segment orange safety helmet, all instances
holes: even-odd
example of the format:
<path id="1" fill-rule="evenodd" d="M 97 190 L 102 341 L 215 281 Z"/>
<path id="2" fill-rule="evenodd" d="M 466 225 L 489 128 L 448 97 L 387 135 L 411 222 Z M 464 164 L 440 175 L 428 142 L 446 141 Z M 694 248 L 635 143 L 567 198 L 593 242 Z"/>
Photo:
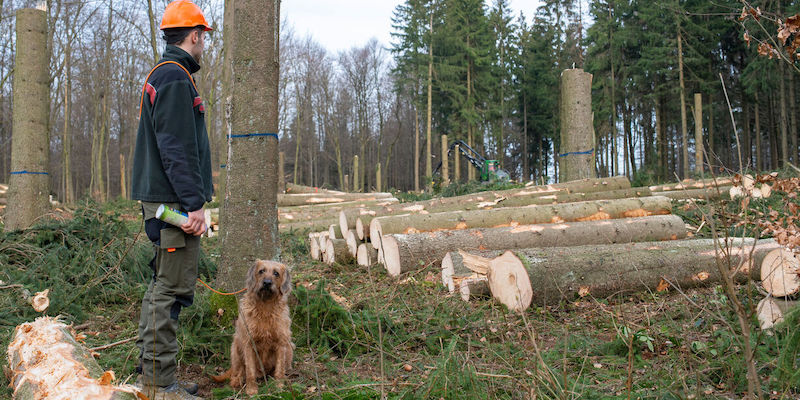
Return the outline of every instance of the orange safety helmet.
<path id="1" fill-rule="evenodd" d="M 197 26 L 203 26 L 205 31 L 209 31 L 213 30 L 209 25 L 200 8 L 190 0 L 175 0 L 167 5 L 163 15 L 161 24 L 159 28 L 161 30 L 171 28 L 191 28 Z"/>

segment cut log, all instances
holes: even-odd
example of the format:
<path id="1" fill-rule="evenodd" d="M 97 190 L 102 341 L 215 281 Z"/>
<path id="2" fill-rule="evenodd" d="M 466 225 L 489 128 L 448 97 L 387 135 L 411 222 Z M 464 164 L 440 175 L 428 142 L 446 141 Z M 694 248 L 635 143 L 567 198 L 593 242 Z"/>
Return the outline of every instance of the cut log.
<path id="1" fill-rule="evenodd" d="M 280 232 L 301 231 L 300 232 L 307 230 L 312 231 L 319 231 L 328 230 L 331 224 L 339 223 L 337 219 L 321 219 L 319 220 L 306 221 L 300 222 L 286 223 L 282 223 L 278 225 Z"/>
<path id="2" fill-rule="evenodd" d="M 789 310 L 797 305 L 798 301 L 779 299 L 771 296 L 767 296 L 758 303 L 756 310 L 761 329 L 765 331 L 771 329 L 776 325 L 784 321 L 784 316 Z"/>
<path id="3" fill-rule="evenodd" d="M 369 239 L 369 223 L 365 224 L 360 217 L 356 219 L 356 224 L 355 231 L 357 236 L 359 240 L 365 241 Z"/>
<path id="4" fill-rule="evenodd" d="M 686 179 L 678 183 L 673 183 L 661 185 L 657 185 L 649 186 L 650 190 L 654 192 L 674 191 L 706 188 L 718 186 L 731 186 L 733 183 L 733 177 L 727 176 L 725 177 L 721 177 L 698 180 Z"/>
<path id="5" fill-rule="evenodd" d="M 330 238 L 337 239 L 346 239 L 346 237 L 342 230 L 340 228 L 338 224 L 331 224 L 329 227 L 328 231 L 328 235 Z"/>
<path id="6" fill-rule="evenodd" d="M 322 232 L 313 232 L 308 234 L 309 242 L 310 254 L 312 259 L 320 261 L 322 260 L 321 256 L 322 254 L 321 250 L 320 239 L 322 236 Z"/>
<path id="7" fill-rule="evenodd" d="M 655 290 L 668 284 L 686 288 L 720 282 L 715 242 L 712 238 L 674 241 L 515 250 L 492 260 L 488 276 L 493 298 L 515 311 L 525 310 L 530 304 L 547 305 L 586 296 L 598 298 L 644 290 Z M 740 282 L 758 278 L 760 272 L 758 267 L 769 252 L 780 247 L 774 240 L 759 240 L 747 239 L 730 239 L 726 247 L 724 239 L 716 242 L 724 246 L 720 254 L 722 265 L 726 268 L 732 267 L 734 280 Z M 478 254 L 485 257 L 494 255 L 487 252 Z"/>
<path id="8" fill-rule="evenodd" d="M 287 194 L 308 194 L 312 193 L 319 194 L 317 193 L 332 194 L 344 194 L 344 192 L 332 190 L 317 188 L 319 187 L 314 187 L 296 184 L 290 183 L 286 183 L 286 190 L 285 190 Z"/>
<path id="9" fill-rule="evenodd" d="M 712 187 L 700 189 L 696 189 L 678 190 L 670 191 L 654 192 L 653 195 L 663 196 L 675 200 L 686 200 L 690 199 L 705 200 L 710 200 L 722 198 L 725 199 L 730 199 L 730 186 L 725 186 L 721 187 Z"/>
<path id="10" fill-rule="evenodd" d="M 598 192 L 580 193 L 575 193 L 557 192 L 550 194 L 540 194 L 535 196 L 525 195 L 516 195 L 505 198 L 500 198 L 493 202 L 487 202 L 479 205 L 479 208 L 486 209 L 496 207 L 522 207 L 532 205 L 540 205 L 575 202 L 601 200 L 607 200 L 642 197 L 648 197 L 652 195 L 651 191 L 646 187 L 639 187 Z"/>
<path id="11" fill-rule="evenodd" d="M 326 219 L 337 218 L 340 211 L 345 209 L 354 208 L 383 206 L 397 203 L 399 201 L 395 198 L 366 201 L 355 201 L 339 203 L 313 205 L 309 206 L 300 206 L 280 207 L 278 211 L 279 213 L 279 223 L 303 222 L 318 219 Z"/>
<path id="12" fill-rule="evenodd" d="M 462 300 L 467 302 L 474 299 L 485 299 L 491 297 L 491 292 L 488 283 L 488 279 L 485 275 L 481 277 L 466 277 L 457 280 L 458 291 Z"/>
<path id="13" fill-rule="evenodd" d="M 0 184 L 0 190 L 7 191 L 9 188 L 10 187 L 6 184 Z"/>
<path id="14" fill-rule="evenodd" d="M 773 251 L 766 255 L 761 265 L 760 276 L 762 283 L 762 287 L 770 294 L 775 297 L 794 296 L 800 289 L 800 261 L 797 257 L 790 249 L 780 248 Z"/>
<path id="15" fill-rule="evenodd" d="M 54 318 L 40 317 L 33 322 L 25 323 L 16 327 L 13 338 L 7 349 L 9 376 L 14 393 L 14 399 L 27 400 L 50 398 L 67 399 L 93 399 L 136 400 L 138 391 L 135 387 L 128 385 L 113 386 L 114 375 L 112 371 L 104 371 L 86 349 L 71 335 L 67 326 Z"/>
<path id="16" fill-rule="evenodd" d="M 354 257 L 351 255 L 346 242 L 344 239 L 328 239 L 326 245 L 325 258 L 324 262 L 329 265 L 336 263 L 343 264 L 347 264 L 353 261 Z"/>
<path id="17" fill-rule="evenodd" d="M 630 188 L 630 181 L 624 176 L 613 176 L 615 177 L 597 178 L 590 178 L 570 181 L 553 184 L 536 186 L 531 182 L 525 186 L 529 188 L 544 188 L 554 190 L 564 190 L 570 193 L 574 193 L 579 192 L 583 193 L 624 189 Z"/>
<path id="18" fill-rule="evenodd" d="M 356 257 L 358 248 L 359 242 L 354 231 L 353 230 L 349 230 L 345 232 L 344 238 L 348 247 L 348 249 L 352 257 Z"/>
<path id="19" fill-rule="evenodd" d="M 448 252 L 459 250 L 501 250 L 525 248 L 638 242 L 682 239 L 686 237 L 686 227 L 681 217 L 670 215 L 662 216 L 565 223 L 529 225 L 521 225 L 512 227 L 488 228 L 427 232 L 416 234 L 391 234 L 382 236 L 382 244 L 386 260 L 384 265 L 391 276 L 396 276 L 423 266 L 432 265 L 437 268 Z"/>
<path id="20" fill-rule="evenodd" d="M 329 194 L 325 193 L 317 194 L 312 193 L 310 194 L 282 194 L 278 195 L 278 206 L 281 207 L 306 205 L 330 203 L 339 203 L 351 201 L 372 201 L 380 199 L 392 198 L 394 196 L 390 193 L 359 193 Z"/>
<path id="21" fill-rule="evenodd" d="M 469 211 L 457 211 L 433 214 L 415 215 L 408 214 L 374 218 L 370 224 L 370 237 L 377 237 L 381 235 L 396 233 L 412 233 L 445 230 L 510 226 L 547 223 L 585 221 L 671 214 L 671 201 L 664 197 L 654 196 L 634 199 L 603 200 L 550 205 L 540 205 L 524 207 Z"/>
<path id="22" fill-rule="evenodd" d="M 365 243 L 363 243 L 358 246 L 357 253 L 357 265 L 368 267 L 377 264 L 377 250 Z"/>
<path id="23" fill-rule="evenodd" d="M 443 284 L 447 287 L 450 293 L 454 293 L 457 287 L 456 282 L 463 279 L 470 278 L 484 277 L 488 274 L 488 269 L 491 259 L 468 253 L 462 250 L 450 252 L 442 259 L 441 265 L 442 271 L 441 275 Z"/>

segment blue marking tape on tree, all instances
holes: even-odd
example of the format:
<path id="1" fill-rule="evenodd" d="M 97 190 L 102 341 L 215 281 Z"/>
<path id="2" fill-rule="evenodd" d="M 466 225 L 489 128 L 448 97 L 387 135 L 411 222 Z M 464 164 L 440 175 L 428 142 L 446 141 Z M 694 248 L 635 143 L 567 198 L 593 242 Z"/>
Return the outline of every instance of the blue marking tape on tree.
<path id="1" fill-rule="evenodd" d="M 13 171 L 9 174 L 14 175 L 26 174 L 41 175 L 48 175 L 48 173 L 46 172 L 36 172 L 24 170 L 22 171 Z"/>
<path id="2" fill-rule="evenodd" d="M 278 135 L 275 133 L 252 133 L 250 134 L 234 134 L 230 135 L 230 138 L 244 138 L 255 137 L 270 136 L 274 137 L 278 140 Z"/>
<path id="3" fill-rule="evenodd" d="M 586 151 L 580 152 L 570 152 L 557 155 L 560 157 L 565 157 L 571 155 L 588 155 L 593 153 L 594 151 L 593 147 L 592 149 Z"/>

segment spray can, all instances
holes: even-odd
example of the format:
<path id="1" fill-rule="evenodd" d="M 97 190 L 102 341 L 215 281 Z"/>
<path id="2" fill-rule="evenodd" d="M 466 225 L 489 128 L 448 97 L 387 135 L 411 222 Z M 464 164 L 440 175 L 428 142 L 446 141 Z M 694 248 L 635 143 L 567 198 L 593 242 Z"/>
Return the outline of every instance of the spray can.
<path id="1" fill-rule="evenodd" d="M 168 223 L 177 227 L 179 227 L 188 222 L 188 214 L 161 204 L 156 211 L 155 216 L 158 219 Z"/>

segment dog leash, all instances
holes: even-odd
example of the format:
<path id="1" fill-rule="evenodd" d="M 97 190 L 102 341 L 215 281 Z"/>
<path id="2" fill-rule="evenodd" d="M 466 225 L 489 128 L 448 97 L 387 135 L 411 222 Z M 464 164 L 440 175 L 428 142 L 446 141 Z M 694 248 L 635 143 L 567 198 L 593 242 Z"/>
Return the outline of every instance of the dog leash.
<path id="1" fill-rule="evenodd" d="M 236 295 L 244 292 L 248 289 L 244 288 L 235 292 L 229 293 L 224 293 L 217 290 L 213 288 L 199 278 L 197 278 L 197 281 L 213 292 L 219 295 L 227 296 L 228 295 Z"/>

